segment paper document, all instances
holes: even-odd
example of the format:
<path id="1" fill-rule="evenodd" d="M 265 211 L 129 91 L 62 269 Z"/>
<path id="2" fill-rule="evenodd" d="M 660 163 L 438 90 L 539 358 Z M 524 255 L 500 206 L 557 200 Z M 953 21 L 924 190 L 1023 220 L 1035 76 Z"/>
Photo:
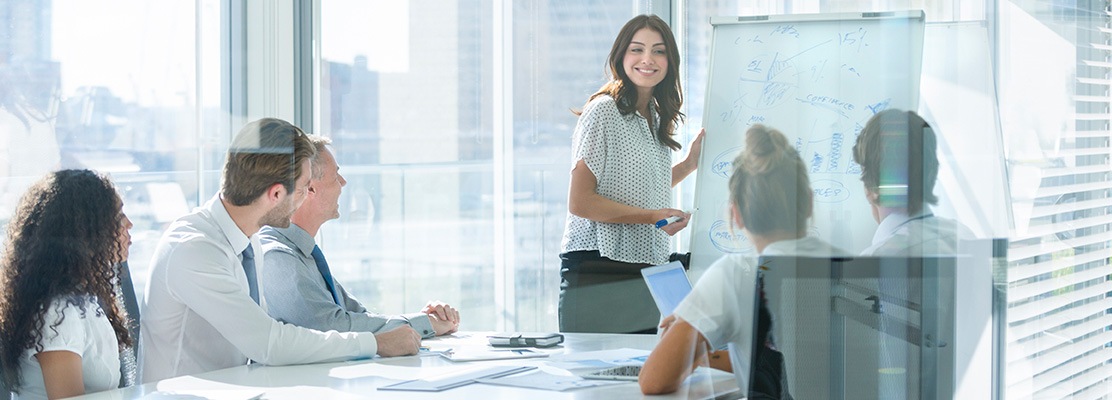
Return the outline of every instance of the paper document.
<path id="1" fill-rule="evenodd" d="M 177 390 L 173 391 L 157 391 L 146 395 L 141 398 L 143 400 L 247 400 L 253 400 L 261 398 L 264 393 L 262 390 Z"/>
<path id="2" fill-rule="evenodd" d="M 549 353 L 527 348 L 494 348 L 487 346 L 477 348 L 463 348 L 441 353 L 441 356 L 452 361 L 477 361 L 527 358 L 548 357 Z"/>
<path id="3" fill-rule="evenodd" d="M 444 375 L 473 369 L 472 365 L 419 366 L 408 366 L 384 364 L 371 362 L 361 364 L 336 367 L 329 370 L 328 376 L 337 379 L 356 379 L 366 377 L 379 377 L 394 380 L 411 380 L 431 378 L 440 375 Z"/>
<path id="4" fill-rule="evenodd" d="M 566 369 L 593 368 L 608 367 L 623 365 L 643 365 L 650 352 L 649 350 L 642 350 L 626 348 L 620 349 L 606 350 L 557 355 L 553 356 L 547 364 L 555 367 Z"/>
<path id="5" fill-rule="evenodd" d="M 487 378 L 476 380 L 480 383 L 506 386 L 510 386 L 557 391 L 563 391 L 575 389 L 619 384 L 627 382 L 613 381 L 608 381 L 588 380 L 572 375 L 559 375 L 550 373 L 543 371 L 535 371 L 535 372 L 497 378 Z"/>
<path id="6" fill-rule="evenodd" d="M 381 390 L 420 391 L 437 392 L 474 383 L 477 379 L 494 378 L 511 375 L 536 369 L 536 367 L 516 366 L 477 366 L 460 371 L 419 380 L 412 380 L 389 385 L 377 388 Z"/>

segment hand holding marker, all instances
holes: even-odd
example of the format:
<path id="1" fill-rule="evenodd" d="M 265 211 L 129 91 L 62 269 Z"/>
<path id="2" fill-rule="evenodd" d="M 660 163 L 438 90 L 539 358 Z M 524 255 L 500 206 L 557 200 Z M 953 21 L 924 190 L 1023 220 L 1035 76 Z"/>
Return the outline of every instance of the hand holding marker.
<path id="1" fill-rule="evenodd" d="M 684 219 L 684 216 L 672 216 L 662 219 L 656 222 L 655 225 L 656 228 L 662 228 L 672 223 L 680 221 Z M 685 214 L 693 214 L 694 210 L 689 212 L 685 212 Z"/>

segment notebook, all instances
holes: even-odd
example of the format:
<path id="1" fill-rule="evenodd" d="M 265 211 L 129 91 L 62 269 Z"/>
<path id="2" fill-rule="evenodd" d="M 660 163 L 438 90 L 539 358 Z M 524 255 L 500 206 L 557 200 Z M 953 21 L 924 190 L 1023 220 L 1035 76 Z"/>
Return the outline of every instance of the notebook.
<path id="1" fill-rule="evenodd" d="M 580 375 L 581 377 L 586 379 L 607 380 L 637 381 L 642 367 L 641 365 L 626 365 L 607 368 Z"/>
<path id="2" fill-rule="evenodd" d="M 641 271 L 647 286 L 662 316 L 671 315 L 680 302 L 691 292 L 692 286 L 681 263 L 677 260 L 663 265 L 644 268 Z"/>

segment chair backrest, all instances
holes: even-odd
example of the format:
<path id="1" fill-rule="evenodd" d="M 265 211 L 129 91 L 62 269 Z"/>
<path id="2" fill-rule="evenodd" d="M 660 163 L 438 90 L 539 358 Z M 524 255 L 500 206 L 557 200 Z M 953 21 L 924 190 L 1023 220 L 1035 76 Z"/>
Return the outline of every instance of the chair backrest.
<path id="1" fill-rule="evenodd" d="M 0 371 L 0 398 L 7 399 L 11 399 L 11 391 L 6 385 L 3 380 L 3 373 L 4 372 Z"/>
<path id="2" fill-rule="evenodd" d="M 137 352 L 139 343 L 140 327 L 140 311 L 128 263 L 125 261 L 119 265 L 121 286 L 118 293 L 122 296 L 124 307 L 130 319 L 128 326 L 129 330 L 129 335 L 132 339 L 133 346 L 129 349 L 129 354 L 121 354 L 121 378 L 120 387 L 128 386 L 135 383 L 134 381 L 135 373 L 138 369 L 138 356 Z"/>
<path id="3" fill-rule="evenodd" d="M 797 398 L 897 398 L 924 399 L 948 396 L 953 393 L 953 364 L 954 272 L 960 257 L 861 257 L 827 258 L 774 256 L 761 258 L 761 280 L 769 319 L 763 326 L 768 335 L 768 348 L 774 350 L 783 369 L 781 376 L 784 388 Z M 754 343 L 754 357 L 759 353 L 764 343 Z M 754 337 L 762 324 L 754 319 Z M 753 358 L 753 366 L 767 361 Z"/>

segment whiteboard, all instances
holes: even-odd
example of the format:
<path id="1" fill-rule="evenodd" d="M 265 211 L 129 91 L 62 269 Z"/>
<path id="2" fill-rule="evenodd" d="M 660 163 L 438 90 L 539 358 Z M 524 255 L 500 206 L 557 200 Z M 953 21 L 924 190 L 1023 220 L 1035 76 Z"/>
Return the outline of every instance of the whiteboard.
<path id="1" fill-rule="evenodd" d="M 925 14 L 921 11 L 827 14 L 711 18 L 713 27 L 703 125 L 707 130 L 697 175 L 691 247 L 693 269 L 699 273 L 725 253 L 756 255 L 755 249 L 730 221 L 728 181 L 735 156 L 742 150 L 745 132 L 751 124 L 760 123 L 782 131 L 799 151 L 808 169 L 814 192 L 815 208 L 809 233 L 854 254 L 868 246 L 876 227 L 860 179 L 860 169 L 852 160 L 852 148 L 857 134 L 872 114 L 887 108 L 917 110 Z"/>

